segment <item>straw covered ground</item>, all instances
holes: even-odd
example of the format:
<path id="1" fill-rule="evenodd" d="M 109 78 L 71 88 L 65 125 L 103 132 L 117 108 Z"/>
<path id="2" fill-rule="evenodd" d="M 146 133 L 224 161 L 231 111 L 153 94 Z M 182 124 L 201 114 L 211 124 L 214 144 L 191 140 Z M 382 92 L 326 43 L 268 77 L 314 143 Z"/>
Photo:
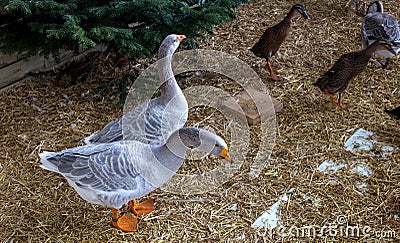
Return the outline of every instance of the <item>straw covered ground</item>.
<path id="1" fill-rule="evenodd" d="M 236 56 L 252 67 L 260 76 L 271 95 L 284 103 L 284 109 L 276 115 L 276 137 L 272 153 L 259 177 L 251 179 L 245 166 L 220 187 L 207 193 L 188 197 L 157 190 L 148 196 L 156 199 L 156 211 L 140 220 L 137 233 L 123 233 L 110 226 L 110 209 L 90 204 L 81 199 L 62 176 L 41 169 L 38 154 L 42 151 L 56 151 L 84 144 L 82 139 L 122 114 L 122 108 L 116 104 L 116 94 L 96 95 L 95 89 L 101 82 L 127 73 L 138 75 L 150 64 L 155 61 L 155 57 L 133 61 L 117 73 L 113 67 L 112 55 L 94 56 L 87 81 L 68 86 L 68 76 L 63 77 L 57 85 L 53 76 L 36 77 L 2 93 L 0 103 L 1 110 L 0 189 L 0 239 L 4 242 L 157 242 L 195 241 L 223 242 L 312 242 L 398 242 L 400 238 L 400 189 L 399 123 L 383 112 L 385 108 L 394 108 L 400 105 L 400 60 L 394 57 L 388 70 L 376 68 L 374 57 L 365 71 L 354 80 L 344 94 L 344 102 L 350 109 L 340 112 L 312 83 L 331 66 L 341 54 L 361 48 L 360 28 L 362 19 L 353 13 L 350 0 L 303 0 L 304 4 L 312 20 L 296 19 L 292 26 L 291 34 L 280 49 L 280 55 L 273 58 L 272 65 L 283 80 L 278 82 L 270 80 L 265 69 L 265 60 L 256 57 L 248 50 L 258 39 L 266 27 L 276 23 L 285 16 L 295 1 L 267 1 L 255 0 L 237 9 L 237 21 L 218 27 L 208 41 L 201 43 L 200 48 L 222 51 Z M 312 237 L 268 235 L 263 229 L 255 229 L 250 226 L 261 214 L 277 202 L 285 194 L 289 197 L 279 204 L 281 229 L 288 234 L 288 227 L 300 229 L 309 226 L 319 230 L 324 226 L 323 233 Z M 371 151 L 355 153 L 346 150 L 344 144 L 359 127 L 379 136 L 372 152 L 379 154 L 378 146 L 387 145 L 394 147 L 393 154 L 385 156 L 370 156 Z M 188 124 L 211 128 L 223 137 L 230 121 L 220 118 L 221 114 L 211 109 L 199 107 L 190 111 Z M 239 90 L 234 82 L 219 75 L 211 74 L 201 75 L 189 74 L 179 76 L 178 81 L 183 89 L 202 84 L 221 88 L 232 94 Z M 180 169 L 183 174 L 205 171 L 223 161 L 208 157 L 197 164 L 191 160 Z M 251 144 L 245 160 L 252 162 L 259 147 L 257 143 L 263 135 L 255 125 L 251 130 Z M 348 165 L 331 174 L 318 171 L 319 165 L 328 159 Z M 386 11 L 400 19 L 400 1 L 384 1 Z M 361 161 L 369 167 L 372 175 L 364 176 L 354 172 L 355 161 Z M 340 226 L 347 226 L 360 228 L 360 235 L 351 237 L 340 232 Z M 332 225 L 337 231 L 326 231 Z"/>

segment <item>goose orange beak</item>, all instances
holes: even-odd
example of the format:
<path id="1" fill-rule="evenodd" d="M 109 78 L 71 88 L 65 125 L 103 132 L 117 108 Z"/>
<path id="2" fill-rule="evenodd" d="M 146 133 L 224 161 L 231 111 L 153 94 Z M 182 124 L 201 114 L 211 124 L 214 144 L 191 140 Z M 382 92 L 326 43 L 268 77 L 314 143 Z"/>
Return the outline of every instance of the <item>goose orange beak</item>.
<path id="1" fill-rule="evenodd" d="M 177 37 L 180 43 L 184 38 L 185 40 L 186 36 L 184 35 L 177 35 Z"/>
<path id="2" fill-rule="evenodd" d="M 223 158 L 228 161 L 231 161 L 231 157 L 229 153 L 228 148 L 224 147 L 226 148 L 223 148 L 223 149 L 219 156 Z"/>

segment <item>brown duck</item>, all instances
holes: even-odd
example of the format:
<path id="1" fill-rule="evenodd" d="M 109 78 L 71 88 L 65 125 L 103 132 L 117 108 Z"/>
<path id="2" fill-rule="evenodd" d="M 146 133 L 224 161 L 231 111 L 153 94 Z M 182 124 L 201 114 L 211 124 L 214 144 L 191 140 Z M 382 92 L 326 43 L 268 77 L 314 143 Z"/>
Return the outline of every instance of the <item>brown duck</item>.
<path id="1" fill-rule="evenodd" d="M 348 107 L 342 104 L 342 94 L 347 87 L 350 81 L 353 79 L 365 69 L 370 59 L 375 52 L 381 50 L 387 50 L 393 53 L 396 53 L 392 48 L 391 44 L 384 41 L 377 41 L 372 44 L 366 48 L 359 51 L 352 52 L 342 55 L 328 71 L 313 84 L 314 86 L 318 86 L 323 92 L 329 96 L 333 103 L 337 105 L 342 111 Z M 339 94 L 338 101 L 333 95 L 338 92 Z"/>
<path id="2" fill-rule="evenodd" d="M 266 58 L 267 64 L 267 69 L 270 73 L 272 80 L 279 80 L 278 76 L 274 72 L 270 64 L 270 58 L 276 53 L 283 42 L 287 36 L 288 36 L 292 19 L 301 14 L 305 19 L 310 19 L 303 5 L 299 4 L 295 4 L 290 10 L 286 17 L 282 21 L 275 25 L 266 29 L 262 36 L 261 36 L 259 40 L 251 49 L 251 50 L 257 57 Z"/>
<path id="3" fill-rule="evenodd" d="M 389 114 L 391 116 L 398 120 L 400 120 L 400 106 L 396 108 L 391 110 L 385 110 L 385 112 Z"/>

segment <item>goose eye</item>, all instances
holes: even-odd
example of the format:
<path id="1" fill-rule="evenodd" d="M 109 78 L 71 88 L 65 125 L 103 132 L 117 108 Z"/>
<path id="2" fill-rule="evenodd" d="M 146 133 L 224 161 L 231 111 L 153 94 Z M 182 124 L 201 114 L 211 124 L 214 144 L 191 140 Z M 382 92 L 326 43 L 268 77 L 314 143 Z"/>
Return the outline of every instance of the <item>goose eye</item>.
<path id="1" fill-rule="evenodd" d="M 218 148 L 221 146 L 219 144 L 215 144 L 215 147 Z"/>

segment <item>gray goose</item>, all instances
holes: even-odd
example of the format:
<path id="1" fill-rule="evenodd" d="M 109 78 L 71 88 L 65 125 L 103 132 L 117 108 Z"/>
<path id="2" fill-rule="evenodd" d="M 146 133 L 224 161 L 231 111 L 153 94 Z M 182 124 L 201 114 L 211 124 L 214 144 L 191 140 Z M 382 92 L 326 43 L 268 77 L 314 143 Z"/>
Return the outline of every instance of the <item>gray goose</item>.
<path id="1" fill-rule="evenodd" d="M 363 21 L 362 26 L 362 43 L 364 48 L 370 45 L 377 40 L 383 40 L 391 44 L 392 44 L 392 49 L 395 50 L 395 54 L 386 50 L 381 50 L 376 52 L 377 55 L 382 57 L 387 60 L 383 63 L 379 64 L 384 68 L 388 67 L 390 62 L 389 60 L 394 56 L 400 51 L 400 30 L 399 25 L 397 19 L 393 16 L 389 14 L 383 12 L 383 5 L 381 1 L 376 1 L 369 5 L 368 9 Z"/>
<path id="2" fill-rule="evenodd" d="M 159 78 L 163 83 L 160 96 L 143 103 L 127 113 L 122 117 L 109 123 L 100 131 L 91 135 L 85 139 L 85 144 L 107 143 L 122 140 L 135 140 L 147 143 L 163 143 L 168 136 L 174 131 L 184 126 L 187 120 L 188 106 L 186 99 L 177 83 L 172 70 L 171 65 L 172 56 L 182 40 L 187 37 L 183 35 L 170 34 L 166 37 L 161 44 L 158 52 L 159 66 Z"/>
<path id="3" fill-rule="evenodd" d="M 222 138 L 208 131 L 193 127 L 185 127 L 177 130 L 162 145 L 156 144 L 148 144 L 133 140 L 127 140 L 82 146 L 68 149 L 58 152 L 44 152 L 39 154 L 42 168 L 54 172 L 61 174 L 83 199 L 91 203 L 112 208 L 112 219 L 111 224 L 122 231 L 129 232 L 136 231 L 137 218 L 129 214 L 119 214 L 119 210 L 123 205 L 128 203 L 130 211 L 137 216 L 142 216 L 154 210 L 153 200 L 150 199 L 138 204 L 133 200 L 145 195 L 159 187 L 171 178 L 183 163 L 188 147 L 194 147 L 223 158 L 229 161 L 231 160 L 227 145 Z"/>

